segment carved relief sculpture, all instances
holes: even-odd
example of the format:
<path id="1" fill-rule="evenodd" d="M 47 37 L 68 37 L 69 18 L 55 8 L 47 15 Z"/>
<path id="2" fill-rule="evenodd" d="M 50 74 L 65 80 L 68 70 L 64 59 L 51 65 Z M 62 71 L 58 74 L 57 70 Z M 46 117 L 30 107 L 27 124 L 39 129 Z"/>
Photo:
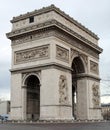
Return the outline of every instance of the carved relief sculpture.
<path id="1" fill-rule="evenodd" d="M 100 82 L 98 67 L 99 54 L 103 51 L 98 45 L 98 39 L 97 35 L 93 33 L 85 27 L 59 9 L 52 5 L 52 6 L 26 13 L 19 16 L 15 17 L 11 20 L 12 26 L 11 32 L 7 33 L 7 37 L 11 40 L 12 54 L 11 77 L 11 103 L 12 105 L 10 115 L 12 120 L 45 120 L 43 121 L 50 120 L 71 120 L 75 119 L 82 120 L 95 120 L 101 119 L 100 98 L 99 84 Z M 50 80 L 57 80 L 56 82 L 50 83 Z M 76 91 L 76 85 L 78 89 Z M 78 95 L 75 95 L 77 91 Z M 53 98 L 53 93 L 55 95 Z M 54 89 L 51 88 L 54 87 Z"/>
<path id="2" fill-rule="evenodd" d="M 74 57 L 79 55 L 79 52 L 71 48 L 71 59 L 73 60 Z"/>
<path id="3" fill-rule="evenodd" d="M 88 64 L 88 57 L 84 54 L 80 54 L 80 55 L 86 64 L 87 66 Z"/>
<path id="4" fill-rule="evenodd" d="M 42 58 L 48 58 L 49 54 L 49 46 L 40 46 L 42 47 L 38 47 L 24 50 L 16 52 L 15 53 L 15 64 L 22 63 L 22 62 L 26 62 L 36 60 Z"/>
<path id="5" fill-rule="evenodd" d="M 69 62 L 69 50 L 66 49 L 57 45 L 56 48 L 56 56 L 57 58 L 66 62 Z"/>
<path id="6" fill-rule="evenodd" d="M 99 74 L 98 65 L 98 64 L 92 61 L 90 61 L 90 70 L 92 73 Z"/>
<path id="7" fill-rule="evenodd" d="M 68 104 L 68 91 L 67 84 L 67 80 L 66 76 L 62 75 L 61 74 L 59 81 L 59 92 L 60 96 L 59 101 L 60 104 Z"/>
<path id="8" fill-rule="evenodd" d="M 93 106 L 95 107 L 99 107 L 100 101 L 99 86 L 100 85 L 96 85 L 95 82 L 92 86 L 93 97 L 92 101 L 93 99 Z"/>
<path id="9" fill-rule="evenodd" d="M 87 66 L 88 64 L 88 58 L 85 54 L 81 53 L 80 52 L 76 50 L 71 48 L 71 60 L 72 60 L 76 57 L 80 56 L 84 61 Z"/>

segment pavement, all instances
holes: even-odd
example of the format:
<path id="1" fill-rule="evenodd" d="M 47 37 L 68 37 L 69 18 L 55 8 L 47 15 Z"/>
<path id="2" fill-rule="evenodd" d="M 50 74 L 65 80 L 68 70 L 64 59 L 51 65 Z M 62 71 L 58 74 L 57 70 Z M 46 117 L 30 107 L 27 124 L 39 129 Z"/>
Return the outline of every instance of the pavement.
<path id="1" fill-rule="evenodd" d="M 104 122 L 82 122 L 66 123 L 0 123 L 0 130 L 110 130 L 110 122 L 108 121 Z"/>

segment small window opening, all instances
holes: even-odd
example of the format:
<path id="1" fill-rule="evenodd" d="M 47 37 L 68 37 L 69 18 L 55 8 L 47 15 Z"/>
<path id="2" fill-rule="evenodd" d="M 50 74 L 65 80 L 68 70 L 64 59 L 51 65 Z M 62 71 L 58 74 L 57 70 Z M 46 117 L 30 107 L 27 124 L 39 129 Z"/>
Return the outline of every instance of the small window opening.
<path id="1" fill-rule="evenodd" d="M 35 22 L 34 21 L 34 17 L 30 17 L 29 19 L 29 23 Z"/>
<path id="2" fill-rule="evenodd" d="M 32 36 L 30 36 L 30 39 L 32 39 Z"/>

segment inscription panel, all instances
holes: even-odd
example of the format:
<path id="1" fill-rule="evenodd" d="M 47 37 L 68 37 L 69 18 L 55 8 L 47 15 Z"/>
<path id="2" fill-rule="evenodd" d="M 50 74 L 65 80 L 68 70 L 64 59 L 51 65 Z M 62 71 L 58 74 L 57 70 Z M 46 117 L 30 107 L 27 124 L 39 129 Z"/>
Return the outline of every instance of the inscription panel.
<path id="1" fill-rule="evenodd" d="M 14 60 L 15 58 L 14 63 L 15 64 L 20 64 L 20 63 L 32 61 L 40 59 L 49 58 L 49 45 L 45 45 L 47 46 L 42 46 L 34 48 L 24 50 L 15 52 L 14 57 L 15 55 Z"/>
<path id="2" fill-rule="evenodd" d="M 69 62 L 69 50 L 66 49 L 57 45 L 56 46 L 56 58 L 59 58 L 57 59 L 62 60 L 66 62 Z"/>
<path id="3" fill-rule="evenodd" d="M 30 36 L 26 36 L 28 35 L 17 38 L 15 38 L 12 43 L 12 45 L 23 44 L 23 43 L 32 41 L 40 39 L 47 37 L 54 36 L 66 42 L 79 49 L 97 58 L 99 58 L 99 54 L 94 51 L 88 46 L 84 44 L 82 44 L 82 42 L 77 41 L 72 37 L 70 37 L 64 33 L 61 33 L 55 30 L 50 30 L 52 31 L 49 30 L 47 30 L 43 32 L 39 32 L 35 34 L 31 34 L 31 36 L 29 35 Z"/>

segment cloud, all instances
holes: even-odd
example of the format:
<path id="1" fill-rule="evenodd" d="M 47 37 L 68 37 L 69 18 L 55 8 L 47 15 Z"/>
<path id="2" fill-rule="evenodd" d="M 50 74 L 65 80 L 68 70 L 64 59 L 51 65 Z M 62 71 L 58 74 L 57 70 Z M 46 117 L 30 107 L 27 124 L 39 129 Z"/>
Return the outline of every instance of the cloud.
<path id="1" fill-rule="evenodd" d="M 10 100 L 10 90 L 4 89 L 0 89 L 1 92 L 2 90 L 2 93 L 0 93 L 0 100 Z M 5 96 L 4 97 L 4 95 L 5 95 Z"/>
<path id="2" fill-rule="evenodd" d="M 110 103 L 110 96 L 102 96 L 101 99 L 101 103 L 105 103 L 106 104 Z"/>

